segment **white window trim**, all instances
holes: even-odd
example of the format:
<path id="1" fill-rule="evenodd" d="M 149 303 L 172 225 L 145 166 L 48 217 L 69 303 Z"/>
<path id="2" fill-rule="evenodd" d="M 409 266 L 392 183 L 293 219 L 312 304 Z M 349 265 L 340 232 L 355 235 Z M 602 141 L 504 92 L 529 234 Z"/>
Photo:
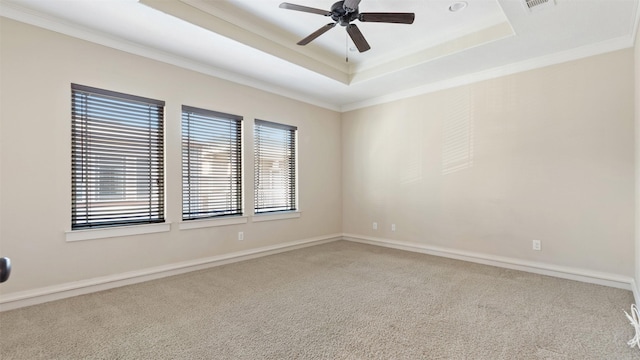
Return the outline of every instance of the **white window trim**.
<path id="1" fill-rule="evenodd" d="M 166 223 L 151 224 L 103 228 L 80 230 L 66 231 L 66 241 L 71 242 L 89 240 L 136 235 L 138 235 L 165 232 L 169 232 L 171 229 L 171 223 Z"/>
<path id="2" fill-rule="evenodd" d="M 186 221 L 179 222 L 179 230 L 185 230 L 202 228 L 223 226 L 241 224 L 245 224 L 249 221 L 247 216 L 229 216 L 231 217 L 220 218 L 202 219 Z"/>
<path id="3" fill-rule="evenodd" d="M 277 212 L 255 213 L 256 202 L 255 189 L 255 181 L 258 174 L 254 173 L 254 189 L 253 193 L 254 201 L 254 216 L 259 216 L 259 219 L 253 218 L 254 222 L 296 218 L 300 217 L 299 188 L 299 135 L 298 126 L 285 123 L 273 122 L 255 118 L 253 124 L 253 132 L 254 166 L 256 161 L 256 141 L 255 143 L 256 125 L 259 123 L 270 123 L 279 128 L 285 127 L 293 130 L 294 134 L 294 155 L 295 161 L 294 165 L 295 169 L 294 179 L 295 193 L 295 208 L 276 213 Z M 280 215 L 286 212 L 287 213 L 298 213 L 298 215 Z"/>
<path id="4" fill-rule="evenodd" d="M 190 119 L 191 115 L 195 115 L 194 121 L 197 123 L 204 119 L 210 119 L 216 122 L 222 122 L 225 126 L 233 124 L 239 128 L 240 136 L 239 142 L 235 143 L 240 150 L 239 169 L 241 182 L 239 191 L 240 203 L 240 212 L 232 215 L 225 215 L 218 218 L 196 216 L 196 217 L 185 220 L 185 210 L 183 202 L 182 215 L 183 220 L 179 224 L 179 229 L 188 229 L 208 227 L 229 225 L 243 222 L 234 221 L 230 222 L 217 220 L 224 217 L 225 219 L 242 217 L 244 206 L 244 172 L 245 168 L 244 159 L 244 121 L 242 116 L 196 107 L 186 105 L 182 105 L 181 120 L 181 126 L 185 126 L 185 115 Z M 192 185 L 184 183 L 185 175 L 185 169 L 184 146 L 183 148 L 182 160 L 183 184 L 183 201 L 185 201 L 184 189 L 192 186 L 197 189 L 197 184 Z M 189 137 L 185 137 L 185 133 L 182 131 L 182 144 L 187 138 L 190 146 L 193 140 Z M 229 209 L 228 207 L 224 209 L 207 209 L 212 211 L 223 210 L 226 212 L 237 209 Z M 220 145 L 217 140 L 212 140 L 208 139 L 206 143 Z M 195 160 L 195 164 L 203 164 L 207 161 L 203 159 L 199 161 Z M 233 153 L 233 146 L 229 146 L 230 153 Z M 227 141 L 223 141 L 222 145 L 228 145 Z M 214 221 L 209 224 L 205 224 L 206 221 Z M 195 224 L 197 221 L 198 225 L 186 225 L 189 224 Z M 203 127 L 203 122 L 199 124 Z M 189 211 L 187 215 L 192 215 Z M 196 130 L 193 134 L 197 134 Z M 230 168 L 232 163 L 229 163 Z M 244 223 L 248 222 L 245 219 Z"/>
<path id="5" fill-rule="evenodd" d="M 153 214 L 161 223 L 157 223 L 153 221 L 141 221 L 140 225 L 150 225 L 165 224 L 163 202 L 165 183 L 165 173 L 166 169 L 161 159 L 166 153 L 165 144 L 165 101 L 158 100 L 107 90 L 71 83 L 73 114 L 77 97 L 88 99 L 92 96 L 112 98 L 120 104 L 116 107 L 107 104 L 103 109 L 111 115 L 121 104 L 126 104 L 128 110 L 132 109 L 129 105 L 134 104 L 136 109 L 143 110 L 142 114 L 132 110 L 131 114 L 144 115 L 149 121 L 149 128 L 147 129 L 148 141 L 143 142 L 147 148 L 151 144 L 159 146 L 153 153 L 161 158 L 153 161 L 151 157 L 142 157 L 150 170 L 159 170 L 158 175 L 159 184 L 155 186 L 149 177 L 148 179 L 147 196 L 144 200 L 149 202 L 148 212 L 142 212 L 146 219 L 146 214 Z M 97 229 L 91 228 L 92 223 L 102 223 L 98 220 L 110 220 L 103 222 L 109 225 L 120 225 L 111 217 L 104 219 L 86 219 L 82 216 L 76 217 L 77 202 L 75 189 L 72 195 L 72 232 L 80 234 L 82 230 L 88 230 L 90 235 L 67 235 L 67 241 L 85 240 L 97 238 L 121 236 L 118 231 L 92 231 Z M 79 158 L 79 164 L 83 169 L 88 165 L 87 157 L 91 160 L 95 154 L 98 159 L 100 154 L 87 153 L 83 152 L 79 154 L 72 150 L 72 163 Z M 114 165 L 127 167 L 128 156 L 118 151 L 114 147 L 104 153 L 111 153 L 123 162 Z M 85 117 L 72 114 L 72 124 L 78 122 L 84 126 L 92 123 L 91 116 Z M 73 175 L 72 184 L 82 186 L 86 185 L 83 180 L 78 181 L 75 172 L 76 168 L 74 164 L 72 171 Z M 73 129 L 71 138 L 78 136 L 90 144 L 94 141 Z M 128 121 L 135 118 L 127 114 L 117 118 L 129 126 Z M 138 106 L 145 103 L 149 108 L 154 107 L 153 120 L 149 112 Z M 127 143 L 131 139 L 140 139 L 139 137 L 127 135 L 124 139 Z M 125 213 L 119 211 L 112 213 L 122 219 Z M 132 231 L 125 231 L 123 235 L 138 234 L 136 230 Z M 92 197 L 91 191 L 87 190 L 84 196 L 88 199 Z M 97 176 L 95 185 L 100 186 L 101 176 Z M 88 105 L 82 112 L 89 111 L 94 108 Z M 108 136 L 112 137 L 117 132 L 109 130 Z M 87 212 L 92 211 L 93 207 L 88 203 Z M 129 178 L 129 171 L 125 170 L 124 177 Z M 125 209 L 130 209 L 129 204 L 124 204 Z M 150 124 L 157 120 L 157 127 Z M 115 229 L 106 227 L 99 230 Z M 151 230 L 150 233 L 164 231 Z M 157 142 L 156 136 L 163 141 Z M 157 195 L 159 200 L 152 200 Z M 155 196 L 154 189 L 159 190 Z M 148 233 L 144 229 L 141 233 Z M 99 189 L 97 196 L 100 197 Z M 94 182 L 90 180 L 89 185 Z M 77 149 L 74 144 L 73 149 Z M 170 227 L 166 231 L 170 231 Z"/>
<path id="6" fill-rule="evenodd" d="M 281 220 L 299 218 L 301 217 L 301 211 L 285 211 L 287 212 L 269 213 L 260 213 L 254 214 L 252 218 L 252 222 L 259 222 L 268 221 Z"/>

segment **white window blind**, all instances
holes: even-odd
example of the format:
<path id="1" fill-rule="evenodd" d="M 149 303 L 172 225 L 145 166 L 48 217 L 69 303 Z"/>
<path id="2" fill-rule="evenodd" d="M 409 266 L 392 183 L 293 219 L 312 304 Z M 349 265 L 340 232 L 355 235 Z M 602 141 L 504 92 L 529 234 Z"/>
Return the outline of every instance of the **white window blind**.
<path id="1" fill-rule="evenodd" d="M 72 86 L 72 230 L 80 229 L 155 223 L 164 222 L 164 143 L 163 134 L 164 102 L 156 100 L 73 84 Z"/>
<path id="2" fill-rule="evenodd" d="M 189 220 L 234 215 L 242 215 L 242 164 L 241 137 L 242 117 L 188 106 L 182 106 L 182 148 L 183 202 L 183 220 Z"/>
<path id="3" fill-rule="evenodd" d="M 255 174 L 254 184 L 255 194 L 255 213 L 260 213 L 297 210 L 296 187 L 296 138 L 297 128 L 295 127 L 256 119 L 254 128 Z"/>

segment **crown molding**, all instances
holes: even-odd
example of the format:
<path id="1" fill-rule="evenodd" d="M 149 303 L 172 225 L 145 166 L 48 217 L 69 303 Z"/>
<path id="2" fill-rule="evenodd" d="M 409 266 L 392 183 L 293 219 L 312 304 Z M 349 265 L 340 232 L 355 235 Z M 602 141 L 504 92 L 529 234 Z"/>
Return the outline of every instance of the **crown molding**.
<path id="1" fill-rule="evenodd" d="M 216 10 L 215 6 L 200 0 L 183 0 L 175 1 L 153 0 L 139 0 L 140 3 L 156 10 L 180 19 L 258 50 L 300 66 L 344 84 L 348 84 L 349 78 L 346 65 L 341 66 L 335 62 L 330 62 L 320 59 L 319 55 L 311 56 L 303 54 L 296 50 L 268 38 L 268 31 L 255 28 L 255 32 L 238 25 L 233 19 L 228 19 L 220 15 L 222 11 Z"/>
<path id="2" fill-rule="evenodd" d="M 637 41 L 637 36 L 640 24 L 640 5 L 637 1 L 636 3 L 635 16 L 631 31 L 631 38 L 632 46 L 636 46 L 635 45 Z"/>
<path id="3" fill-rule="evenodd" d="M 290 90 L 209 65 L 125 40 L 70 23 L 54 17 L 45 15 L 26 8 L 0 1 L 0 16 L 62 34 L 122 51 L 204 74 L 278 95 L 334 111 L 339 111 L 339 105 L 326 103 Z"/>
<path id="4" fill-rule="evenodd" d="M 507 21 L 470 33 L 416 52 L 371 66 L 364 66 L 356 70 L 351 76 L 351 80 L 349 84 L 354 84 L 407 69 L 439 59 L 444 57 L 516 35 L 514 29 L 508 21 Z"/>
<path id="5" fill-rule="evenodd" d="M 311 96 L 305 96 L 297 92 L 206 64 L 128 41 L 83 27 L 12 4 L 0 1 L 0 16 L 18 21 L 80 39 L 183 68 L 292 99 L 337 112 L 346 112 L 430 93 L 492 79 L 597 55 L 633 47 L 636 41 L 636 31 L 632 31 L 630 35 L 609 40 L 539 57 L 501 66 L 486 70 L 420 86 L 405 90 L 348 104 L 342 104 L 322 102 Z M 640 6 L 636 6 L 634 29 L 640 27 Z"/>
<path id="6" fill-rule="evenodd" d="M 563 63 L 615 51 L 633 47 L 634 43 L 634 39 L 628 36 L 624 36 L 603 42 L 588 45 L 519 62 L 505 65 L 486 70 L 420 86 L 410 89 L 382 96 L 340 106 L 340 112 L 345 112 L 382 104 L 443 90 L 471 84 L 514 74 Z"/>

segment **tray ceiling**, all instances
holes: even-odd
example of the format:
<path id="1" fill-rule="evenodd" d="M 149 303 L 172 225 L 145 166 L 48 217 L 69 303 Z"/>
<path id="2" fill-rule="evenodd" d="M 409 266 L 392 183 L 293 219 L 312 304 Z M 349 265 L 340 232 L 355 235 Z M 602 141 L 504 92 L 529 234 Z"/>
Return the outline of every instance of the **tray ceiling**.
<path id="1" fill-rule="evenodd" d="M 337 26 L 306 46 L 299 46 L 295 43 L 332 20 L 328 17 L 278 8 L 280 0 L 117 0 L 91 1 L 69 0 L 0 0 L 0 15 L 109 46 L 337 110 L 346 110 L 474 81 L 633 46 L 638 9 L 638 0 L 550 0 L 538 9 L 528 10 L 525 0 L 467 0 L 465 10 L 453 12 L 448 8 L 458 0 L 361 0 L 360 12 L 415 12 L 416 18 L 413 25 L 356 22 L 372 48 L 363 54 L 350 50 L 353 46 L 343 27 Z M 313 0 L 286 0 L 292 3 L 328 10 L 333 1 Z"/>

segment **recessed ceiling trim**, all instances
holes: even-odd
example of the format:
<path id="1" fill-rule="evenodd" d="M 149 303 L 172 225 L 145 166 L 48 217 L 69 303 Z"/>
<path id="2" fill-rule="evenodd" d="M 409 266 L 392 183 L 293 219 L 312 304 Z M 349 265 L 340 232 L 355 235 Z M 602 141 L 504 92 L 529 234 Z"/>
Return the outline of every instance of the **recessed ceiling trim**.
<path id="1" fill-rule="evenodd" d="M 143 4 L 253 48 L 277 57 L 347 85 L 378 77 L 420 65 L 431 60 L 491 41 L 513 35 L 513 30 L 501 10 L 500 15 L 505 19 L 497 23 L 494 17 L 484 27 L 476 28 L 470 32 L 468 28 L 457 37 L 444 43 L 435 44 L 418 52 L 394 52 L 385 57 L 379 57 L 378 63 L 369 62 L 350 64 L 342 59 L 327 58 L 327 52 L 311 47 L 297 47 L 293 45 L 295 40 L 291 39 L 291 34 L 284 32 L 280 28 L 238 8 L 233 3 L 198 0 L 137 0 Z M 500 29 L 500 33 L 486 39 L 481 38 L 492 31 L 486 29 Z"/>
<path id="2" fill-rule="evenodd" d="M 632 48 L 634 45 L 634 40 L 630 37 L 625 36 L 594 44 L 592 44 L 515 63 L 497 67 L 483 71 L 465 75 L 409 89 L 402 91 L 341 106 L 340 111 L 345 112 L 377 105 L 412 97 L 435 92 L 497 78 L 576 60 L 620 50 Z"/>
<path id="3" fill-rule="evenodd" d="M 202 63 L 180 56 L 175 55 L 149 47 L 134 43 L 99 32 L 66 22 L 58 18 L 49 16 L 12 4 L 0 1 L 0 16 L 82 40 L 114 49 L 172 65 L 185 69 L 194 71 L 238 84 L 264 91 L 334 111 L 339 111 L 338 105 L 323 102 L 309 96 L 268 83 Z"/>
<path id="4" fill-rule="evenodd" d="M 634 13 L 635 15 L 634 19 L 630 33 L 632 34 L 632 41 L 634 45 L 637 41 L 637 37 L 640 25 L 640 5 L 639 3 L 635 3 L 635 9 Z"/>
<path id="5" fill-rule="evenodd" d="M 494 41 L 507 38 L 516 35 L 510 23 L 505 21 L 505 22 L 484 29 L 438 45 L 399 59 L 392 61 L 367 69 L 356 71 L 351 78 L 350 84 L 356 83 L 368 80 L 394 72 L 399 71 L 431 61 L 446 56 Z"/>
<path id="6" fill-rule="evenodd" d="M 282 29 L 279 22 L 273 23 L 265 20 L 254 13 L 248 12 L 240 8 L 232 1 L 188 0 L 178 0 L 197 9 L 205 12 L 248 31 L 259 35 L 268 41 L 273 42 L 300 53 L 333 67 L 342 72 L 347 72 L 347 67 L 344 61 L 344 55 L 336 56 L 325 51 L 321 51 L 308 47 L 300 47 L 295 43 L 300 40 L 298 37 Z"/>
<path id="7" fill-rule="evenodd" d="M 631 20 L 627 27 L 632 30 L 624 32 L 625 36 L 616 37 L 590 45 L 541 56 L 513 64 L 494 67 L 489 70 L 466 74 L 440 81 L 408 88 L 402 91 L 390 92 L 381 96 L 351 97 L 355 99 L 366 99 L 361 101 L 345 101 L 343 97 L 336 100 L 317 100 L 319 99 L 332 99 L 307 95 L 302 91 L 291 90 L 284 86 L 246 76 L 231 70 L 225 70 L 214 65 L 201 62 L 188 57 L 166 52 L 149 45 L 144 45 L 108 33 L 93 29 L 87 25 L 82 26 L 43 12 L 8 1 L 0 0 L 0 15 L 15 20 L 134 54 L 244 85 L 335 111 L 347 111 L 463 85 L 564 62 L 618 50 L 633 47 L 635 42 L 640 16 L 640 7 L 637 0 L 624 0 L 633 3 L 633 8 L 628 10 Z M 510 21 L 518 20 L 518 14 L 524 15 L 521 3 L 510 3 L 506 13 Z M 342 94 L 347 86 L 335 81 L 337 88 L 336 93 Z M 332 82 L 329 77 L 314 75 L 323 81 Z M 361 88 L 368 85 L 363 83 L 356 86 Z M 378 83 L 377 79 L 371 83 Z M 519 18 L 520 22 L 525 18 Z M 520 24 L 516 21 L 514 25 Z"/>
<path id="8" fill-rule="evenodd" d="M 341 70 L 275 42 L 253 32 L 243 28 L 201 9 L 195 7 L 191 4 L 184 1 L 144 0 L 139 0 L 139 2 L 156 10 L 160 11 L 221 35 L 271 55 L 276 56 L 342 83 L 347 85 L 349 80 L 346 66 Z"/>

